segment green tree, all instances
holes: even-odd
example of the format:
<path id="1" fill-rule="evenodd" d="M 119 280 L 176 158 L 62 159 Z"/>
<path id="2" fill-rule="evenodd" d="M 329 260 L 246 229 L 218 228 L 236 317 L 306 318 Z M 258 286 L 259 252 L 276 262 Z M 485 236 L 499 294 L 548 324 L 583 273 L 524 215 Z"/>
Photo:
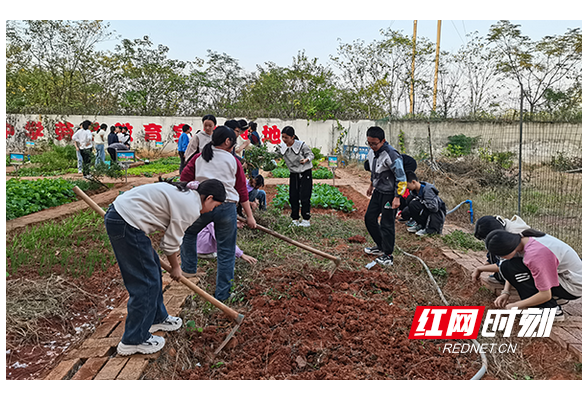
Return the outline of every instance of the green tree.
<path id="1" fill-rule="evenodd" d="M 236 105 L 243 89 L 247 84 L 250 77 L 239 64 L 238 60 L 224 53 L 219 53 L 209 49 L 206 61 L 199 59 L 197 61 L 202 68 L 204 66 L 202 83 L 203 85 L 202 91 L 204 110 L 229 117 L 235 115 L 236 109 Z"/>
<path id="2" fill-rule="evenodd" d="M 357 40 L 350 44 L 340 43 L 337 52 L 338 56 L 330 56 L 332 60 L 341 72 L 342 88 L 348 92 L 348 100 L 353 102 L 349 105 L 356 110 L 359 117 L 375 119 L 389 117 L 398 117 L 406 113 L 408 108 L 411 80 L 411 64 L 413 48 L 413 42 L 411 38 L 391 29 L 381 30 L 382 39 L 373 41 L 367 44 L 361 40 Z M 425 112 L 431 92 L 430 77 L 432 77 L 432 56 L 434 52 L 434 45 L 427 38 L 419 38 L 416 45 L 415 74 L 414 78 L 415 92 L 415 113 Z"/>
<path id="3" fill-rule="evenodd" d="M 116 58 L 119 64 L 121 79 L 123 83 L 120 104 L 121 111 L 126 114 L 153 115 L 175 115 L 178 110 L 183 99 L 183 91 L 187 77 L 184 71 L 188 63 L 183 61 L 169 59 L 167 55 L 169 48 L 161 44 L 155 47 L 147 35 L 140 39 L 123 39 L 120 45 L 116 47 Z"/>
<path id="4" fill-rule="evenodd" d="M 94 50 L 95 44 L 108 39 L 113 35 L 108 30 L 109 25 L 99 21 L 82 21 L 26 20 L 26 21 L 6 21 L 7 42 L 6 65 L 7 112 L 62 113 L 66 114 L 83 113 L 87 114 L 95 110 L 96 98 L 102 92 L 102 88 L 95 80 L 106 71 L 95 68 L 103 54 Z"/>
<path id="5" fill-rule="evenodd" d="M 293 58 L 292 66 L 280 67 L 273 63 L 265 63 L 265 67 L 259 65 L 257 73 L 243 92 L 239 102 L 239 108 L 246 111 L 252 117 L 262 117 L 273 116 L 281 118 L 303 118 L 312 120 L 334 118 L 341 111 L 342 107 L 338 97 L 338 91 L 335 85 L 333 73 L 330 69 L 319 64 L 317 58 L 309 59 L 303 51 Z"/>
<path id="6" fill-rule="evenodd" d="M 505 87 L 497 73 L 497 67 L 498 59 L 495 52 L 484 38 L 479 36 L 477 31 L 467 35 L 468 40 L 466 44 L 461 47 L 453 57 L 458 67 L 459 73 L 462 78 L 462 83 L 465 114 L 475 119 L 484 113 L 489 111 L 498 99 L 500 90 Z"/>
<path id="7" fill-rule="evenodd" d="M 548 89 L 552 91 L 561 91 L 575 83 L 581 73 L 581 47 L 582 35 L 579 28 L 569 30 L 562 35 L 547 36 L 536 42 L 523 35 L 518 25 L 503 20 L 491 26 L 488 36 L 489 42 L 493 44 L 499 57 L 498 70 L 506 76 L 515 80 L 523 90 L 523 95 L 529 104 L 531 115 L 537 111 L 547 100 L 544 95 Z"/>

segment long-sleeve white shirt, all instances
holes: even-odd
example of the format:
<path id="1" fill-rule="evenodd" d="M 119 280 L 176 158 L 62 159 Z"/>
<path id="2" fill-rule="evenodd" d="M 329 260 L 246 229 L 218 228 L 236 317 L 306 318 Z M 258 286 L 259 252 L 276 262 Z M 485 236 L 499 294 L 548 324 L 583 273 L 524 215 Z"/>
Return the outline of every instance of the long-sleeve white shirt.
<path id="1" fill-rule="evenodd" d="M 171 255 L 179 250 L 185 230 L 199 218 L 202 206 L 200 196 L 196 191 L 190 190 L 182 192 L 172 185 L 164 182 L 160 182 L 136 187 L 117 197 L 113 204 L 114 208 L 125 221 L 132 226 L 148 234 L 158 231 L 165 232 L 160 244 L 160 249 L 167 255 Z"/>

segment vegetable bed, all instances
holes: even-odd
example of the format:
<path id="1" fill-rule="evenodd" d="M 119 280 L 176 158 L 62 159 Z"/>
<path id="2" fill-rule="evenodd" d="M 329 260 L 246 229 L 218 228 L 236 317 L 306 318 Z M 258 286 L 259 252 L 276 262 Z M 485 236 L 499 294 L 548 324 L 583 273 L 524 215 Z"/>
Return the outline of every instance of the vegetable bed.
<path id="1" fill-rule="evenodd" d="M 311 197 L 311 207 L 323 208 L 327 208 L 344 211 L 348 213 L 354 211 L 354 202 L 343 195 L 337 188 L 327 184 L 314 184 Z M 271 203 L 278 208 L 284 208 L 286 205 L 290 207 L 289 198 L 289 185 L 277 185 L 277 194 Z"/>
<path id="2" fill-rule="evenodd" d="M 10 220 L 48 208 L 57 206 L 77 200 L 72 188 L 76 184 L 62 178 L 50 179 L 26 180 L 11 179 L 6 182 L 6 219 Z"/>

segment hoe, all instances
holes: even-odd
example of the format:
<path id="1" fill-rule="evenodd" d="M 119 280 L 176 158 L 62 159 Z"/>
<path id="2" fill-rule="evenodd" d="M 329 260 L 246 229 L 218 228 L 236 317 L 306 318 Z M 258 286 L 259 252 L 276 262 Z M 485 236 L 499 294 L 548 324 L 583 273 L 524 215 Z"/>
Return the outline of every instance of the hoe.
<path id="1" fill-rule="evenodd" d="M 215 354 L 217 354 L 222 350 L 235 334 L 240 326 L 244 318 L 244 315 L 240 314 L 227 306 L 212 296 L 185 277 L 181 277 L 179 281 L 204 299 L 222 311 L 224 314 L 237 323 L 219 347 L 215 350 Z M 98 212 L 101 216 L 105 216 L 105 211 L 100 207 L 80 189 L 76 186 L 73 187 L 74 192 L 91 207 L 94 211 Z M 170 272 L 171 268 L 166 261 L 160 257 L 161 267 L 168 272 Z"/>

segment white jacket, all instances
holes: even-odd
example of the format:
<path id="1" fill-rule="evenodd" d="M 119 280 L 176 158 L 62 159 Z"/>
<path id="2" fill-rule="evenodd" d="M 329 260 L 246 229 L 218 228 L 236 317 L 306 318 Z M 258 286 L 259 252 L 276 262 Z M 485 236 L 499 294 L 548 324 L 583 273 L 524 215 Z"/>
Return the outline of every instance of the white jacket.
<path id="1" fill-rule="evenodd" d="M 132 226 L 143 231 L 148 235 L 156 231 L 165 232 L 160 244 L 161 249 L 167 256 L 179 251 L 185 230 L 199 218 L 202 206 L 200 196 L 196 191 L 190 190 L 182 192 L 174 186 L 164 182 L 160 182 L 136 187 L 117 197 L 113 203 L 114 208 L 125 221 Z"/>

